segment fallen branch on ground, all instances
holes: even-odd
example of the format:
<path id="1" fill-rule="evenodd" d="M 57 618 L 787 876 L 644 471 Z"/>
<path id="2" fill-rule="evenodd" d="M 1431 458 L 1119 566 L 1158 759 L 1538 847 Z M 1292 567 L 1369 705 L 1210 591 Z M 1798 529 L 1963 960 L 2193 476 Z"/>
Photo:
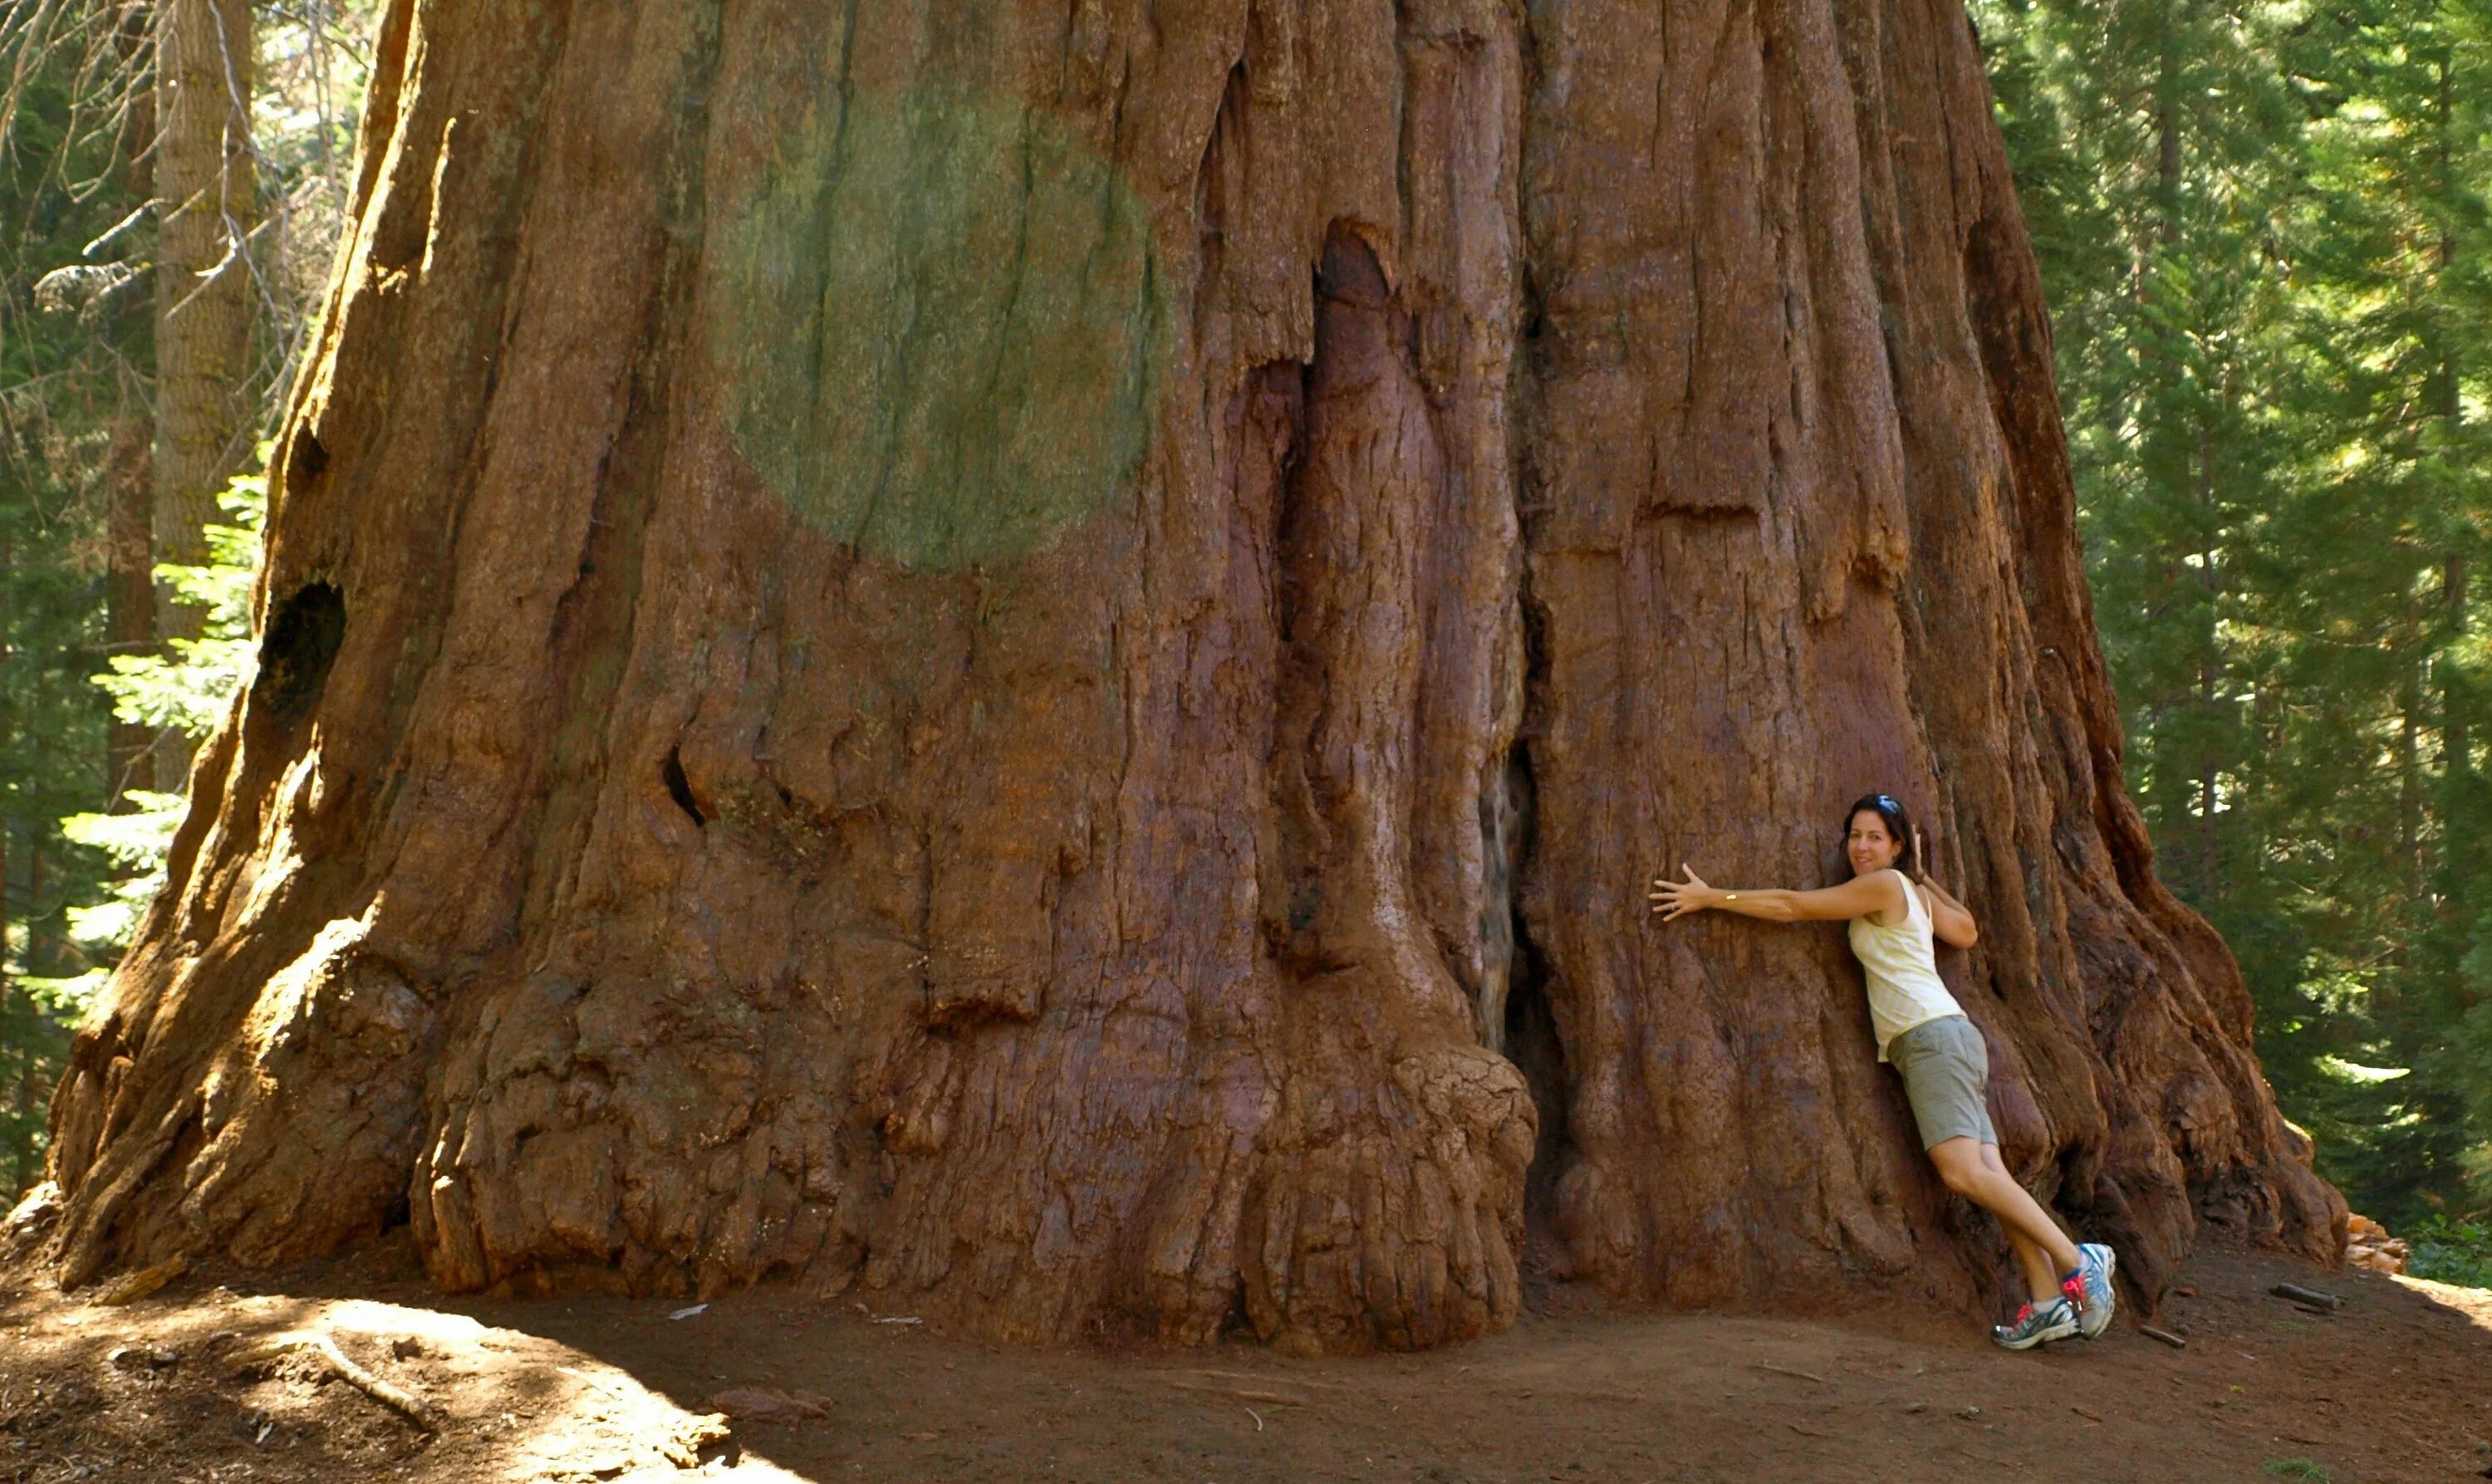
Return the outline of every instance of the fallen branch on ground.
<path id="1" fill-rule="evenodd" d="M 2343 1299 L 2337 1295 L 2287 1283 L 2278 1283 L 2270 1290 L 2270 1294 L 2299 1302 L 2320 1306 L 2332 1310 L 2343 1305 Z"/>
<path id="2" fill-rule="evenodd" d="M 332 1374 L 376 1401 L 397 1411 L 427 1431 L 438 1431 L 442 1419 L 438 1409 L 419 1396 L 377 1377 L 343 1354 L 329 1335 L 315 1331 L 286 1331 L 256 1342 L 235 1356 L 237 1370 L 262 1366 L 291 1353 L 305 1353 L 319 1361 Z"/>
<path id="3" fill-rule="evenodd" d="M 2180 1336 L 2150 1325 L 2141 1324 L 2139 1327 L 2142 1334 L 2177 1349 L 2186 1349 L 2186 1341 Z"/>

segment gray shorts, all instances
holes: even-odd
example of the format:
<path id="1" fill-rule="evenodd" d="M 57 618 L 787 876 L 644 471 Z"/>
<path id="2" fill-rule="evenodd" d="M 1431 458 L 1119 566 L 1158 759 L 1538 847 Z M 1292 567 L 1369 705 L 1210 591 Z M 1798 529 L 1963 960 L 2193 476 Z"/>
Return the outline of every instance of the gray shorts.
<path id="1" fill-rule="evenodd" d="M 1994 1145 L 1999 1140 L 1986 1109 L 1987 1054 L 1981 1034 L 1965 1016 L 1947 1016 L 1916 1025 L 1897 1035 L 1887 1046 L 1887 1056 L 1902 1076 L 1925 1150 L 1953 1138 L 1966 1137 Z"/>

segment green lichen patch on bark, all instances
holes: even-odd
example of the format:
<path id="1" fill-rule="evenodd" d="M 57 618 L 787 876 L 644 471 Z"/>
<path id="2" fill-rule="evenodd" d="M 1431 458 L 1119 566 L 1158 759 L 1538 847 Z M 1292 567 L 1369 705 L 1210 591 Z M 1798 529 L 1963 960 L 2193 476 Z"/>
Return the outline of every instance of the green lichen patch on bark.
<path id="1" fill-rule="evenodd" d="M 710 283 L 715 356 L 728 371 L 728 416 L 739 447 L 767 483 L 815 528 L 860 550 L 912 567 L 943 569 L 1011 560 L 1042 548 L 1129 492 L 1148 443 L 1166 346 L 1162 281 L 1145 213 L 1115 168 L 1043 110 L 934 86 L 858 91 L 844 104 L 811 112 L 723 242 Z"/>

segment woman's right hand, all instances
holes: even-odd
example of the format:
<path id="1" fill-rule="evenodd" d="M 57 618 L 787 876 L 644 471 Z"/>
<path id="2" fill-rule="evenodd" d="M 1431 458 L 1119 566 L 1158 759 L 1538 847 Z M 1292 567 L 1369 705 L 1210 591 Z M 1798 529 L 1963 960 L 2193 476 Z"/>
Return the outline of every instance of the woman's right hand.
<path id="1" fill-rule="evenodd" d="M 1651 910 L 1668 922 L 1689 913 L 1706 909 L 1713 905 L 1714 890 L 1693 872 L 1692 868 L 1682 862 L 1682 870 L 1687 879 L 1683 882 L 1672 882 L 1665 878 L 1655 878 L 1649 896 L 1652 903 Z"/>

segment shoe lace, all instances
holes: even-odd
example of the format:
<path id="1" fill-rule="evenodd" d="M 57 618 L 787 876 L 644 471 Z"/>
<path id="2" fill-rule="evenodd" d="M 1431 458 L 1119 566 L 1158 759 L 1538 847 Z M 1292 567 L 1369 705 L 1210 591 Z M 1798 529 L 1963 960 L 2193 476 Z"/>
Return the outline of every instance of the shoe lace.
<path id="1" fill-rule="evenodd" d="M 2082 1311 L 2085 1306 L 2085 1278 L 2081 1271 L 2069 1275 L 2062 1280 L 2062 1291 L 2073 1308 Z"/>
<path id="2" fill-rule="evenodd" d="M 2034 1305 L 2029 1301 L 2021 1307 L 2010 1325 L 2010 1329 L 2021 1328 L 2031 1321 L 2034 1312 Z"/>

